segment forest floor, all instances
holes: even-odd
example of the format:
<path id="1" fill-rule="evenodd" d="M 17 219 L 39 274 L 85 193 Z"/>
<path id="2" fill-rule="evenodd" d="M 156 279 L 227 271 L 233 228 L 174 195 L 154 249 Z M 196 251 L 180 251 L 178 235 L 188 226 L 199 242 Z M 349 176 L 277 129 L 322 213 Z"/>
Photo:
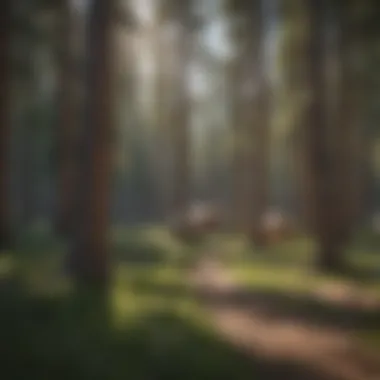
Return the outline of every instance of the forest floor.
<path id="1" fill-rule="evenodd" d="M 0 258 L 0 331 L 2 367 L 0 377 L 5 380 L 34 379 L 122 380 L 129 378 L 136 380 L 246 380 L 250 379 L 271 380 L 378 380 L 379 369 L 370 352 L 355 345 L 359 337 L 366 345 L 370 334 L 380 330 L 380 310 L 373 294 L 379 294 L 378 281 L 349 281 L 345 279 L 331 279 L 308 272 L 307 253 L 311 250 L 301 241 L 275 247 L 264 253 L 255 250 L 230 237 L 212 236 L 194 247 L 185 246 L 172 237 L 167 229 L 154 227 L 112 229 L 113 280 L 107 295 L 74 289 L 62 266 L 67 248 L 48 232 L 33 230 L 21 237 L 15 250 Z M 355 253 L 354 257 L 361 257 L 358 264 L 375 269 L 379 259 L 366 248 L 365 255 Z"/>
<path id="2" fill-rule="evenodd" d="M 379 327 L 380 307 L 380 299 L 370 286 L 355 286 L 351 282 L 334 279 L 318 278 L 310 273 L 282 265 L 280 269 L 272 264 L 263 264 L 258 260 L 237 265 L 224 265 L 216 253 L 207 251 L 190 276 L 190 282 L 195 288 L 218 331 L 225 340 L 256 358 L 268 363 L 263 379 L 275 379 L 286 378 L 293 379 L 376 380 L 380 379 L 380 355 L 371 350 L 358 339 L 357 333 L 362 328 L 369 329 Z"/>

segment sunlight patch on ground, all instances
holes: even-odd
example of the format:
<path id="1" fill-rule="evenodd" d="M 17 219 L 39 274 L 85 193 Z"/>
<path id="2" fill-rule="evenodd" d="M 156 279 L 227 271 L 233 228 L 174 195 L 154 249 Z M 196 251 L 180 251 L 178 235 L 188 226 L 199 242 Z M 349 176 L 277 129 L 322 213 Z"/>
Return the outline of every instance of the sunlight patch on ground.
<path id="1" fill-rule="evenodd" d="M 6 277 L 7 277 L 13 272 L 14 266 L 14 261 L 11 255 L 10 254 L 2 253 L 2 256 L 0 256 L 0 279 Z"/>
<path id="2" fill-rule="evenodd" d="M 149 266 L 150 267 L 138 266 L 133 267 L 126 265 L 120 265 L 117 272 L 112 294 L 115 320 L 117 324 L 134 321 L 137 318 L 161 311 L 178 313 L 182 315 L 193 316 L 198 314 L 199 310 L 186 285 L 186 274 L 181 270 L 172 266 L 163 265 Z"/>

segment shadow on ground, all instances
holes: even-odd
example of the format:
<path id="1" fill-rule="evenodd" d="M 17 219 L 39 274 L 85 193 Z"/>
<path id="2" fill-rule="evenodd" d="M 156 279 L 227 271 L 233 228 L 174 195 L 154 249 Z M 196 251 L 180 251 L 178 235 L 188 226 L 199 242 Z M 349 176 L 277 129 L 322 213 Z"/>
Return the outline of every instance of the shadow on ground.
<path id="1" fill-rule="evenodd" d="M 129 378 L 134 380 L 177 379 L 187 380 L 219 379 L 293 379 L 322 380 L 321 376 L 313 375 L 310 370 L 284 362 L 271 362 L 245 355 L 237 351 L 207 328 L 176 312 L 167 310 L 152 312 L 139 319 L 126 320 L 121 327 L 113 325 L 107 297 L 87 293 L 50 297 L 32 297 L 15 284 L 8 284 L 0 287 L 0 326 L 2 366 L 1 378 L 5 380 L 22 379 L 74 379 L 108 380 Z M 155 292 L 165 292 L 170 296 L 178 290 L 156 288 Z M 154 291 L 146 288 L 145 291 Z"/>
<path id="2" fill-rule="evenodd" d="M 369 310 L 361 309 L 355 306 L 337 304 L 319 299 L 310 294 L 302 294 L 276 290 L 257 289 L 255 290 L 233 290 L 226 293 L 204 292 L 202 295 L 208 303 L 217 306 L 228 306 L 246 310 L 248 312 L 260 313 L 268 320 L 287 320 L 297 323 L 303 323 L 309 325 L 346 330 L 354 330 L 377 331 L 380 327 L 380 308 L 377 308 Z"/>

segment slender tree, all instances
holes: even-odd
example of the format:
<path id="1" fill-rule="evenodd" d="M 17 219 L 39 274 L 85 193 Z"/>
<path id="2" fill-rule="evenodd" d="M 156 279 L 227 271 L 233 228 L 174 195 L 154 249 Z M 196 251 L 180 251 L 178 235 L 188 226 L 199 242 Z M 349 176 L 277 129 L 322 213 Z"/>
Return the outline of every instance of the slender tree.
<path id="1" fill-rule="evenodd" d="M 74 186 L 76 159 L 77 111 L 77 94 L 75 90 L 75 72 L 76 70 L 74 48 L 74 41 L 75 33 L 73 11 L 68 0 L 60 0 L 59 37 L 59 49 L 58 54 L 59 76 L 59 119 L 58 134 L 57 138 L 58 142 L 59 162 L 58 191 L 58 205 L 56 225 L 57 232 L 66 236 L 72 223 L 73 207 Z"/>
<path id="2" fill-rule="evenodd" d="M 312 175 L 307 179 L 312 182 L 311 187 L 313 191 L 309 196 L 308 202 L 310 202 L 312 212 L 308 216 L 312 218 L 312 226 L 315 234 L 317 235 L 319 246 L 318 259 L 319 257 L 321 267 L 325 268 L 339 266 L 337 248 L 331 236 L 332 224 L 330 217 L 332 203 L 331 194 L 332 183 L 330 162 L 326 143 L 328 130 L 324 104 L 325 88 L 324 67 L 325 61 L 324 57 L 325 51 L 323 35 L 324 35 L 324 29 L 326 5 L 326 1 L 309 0 L 308 4 L 309 8 L 310 33 L 309 54 L 309 64 L 310 84 L 312 93 L 309 106 L 309 118 L 305 133 L 308 155 L 304 158 Z"/>
<path id="3" fill-rule="evenodd" d="M 278 90 L 276 94 L 278 107 L 276 111 L 281 117 L 281 127 L 285 132 L 287 136 L 286 142 L 288 146 L 291 159 L 290 173 L 294 182 L 294 195 L 295 214 L 305 230 L 311 218 L 310 202 L 308 198 L 312 191 L 309 167 L 303 163 L 306 155 L 306 145 L 304 140 L 305 126 L 308 122 L 309 117 L 306 106 L 309 89 L 308 60 L 306 49 L 308 45 L 308 26 L 305 7 L 306 3 L 302 0 L 295 0 L 290 2 L 282 2 L 279 8 L 282 33 L 279 42 L 278 67 L 280 80 L 278 86 Z"/>
<path id="4" fill-rule="evenodd" d="M 9 163 L 8 159 L 9 155 L 8 149 L 10 144 L 10 106 L 9 102 L 10 96 L 10 53 L 11 15 L 11 0 L 5 0 L 3 3 L 0 18 L 0 82 L 1 83 L 0 90 L 0 251 L 10 246 L 10 209 L 9 192 L 8 188 L 9 184 Z"/>
<path id="5" fill-rule="evenodd" d="M 250 75 L 248 80 L 253 88 L 251 88 L 249 113 L 247 119 L 249 126 L 251 146 L 249 160 L 251 163 L 251 171 L 249 175 L 251 179 L 248 196 L 252 205 L 250 212 L 250 225 L 252 229 L 252 236 L 255 242 L 261 244 L 266 243 L 262 238 L 262 223 L 263 217 L 268 208 L 269 186 L 269 176 L 270 144 L 269 105 L 269 88 L 268 73 L 266 69 L 264 55 L 264 45 L 265 33 L 263 1 L 256 1 L 251 4 L 248 31 L 248 48 L 251 52 L 251 59 L 248 58 Z"/>
<path id="6" fill-rule="evenodd" d="M 351 87 L 348 93 L 350 97 L 350 112 L 344 112 L 353 130 L 351 141 L 351 161 L 354 156 L 351 180 L 355 186 L 350 186 L 351 204 L 351 216 L 354 221 L 353 225 L 357 226 L 371 215 L 375 204 L 373 183 L 376 176 L 374 172 L 371 158 L 376 137 L 377 123 L 373 123 L 372 115 L 373 111 L 378 109 L 377 101 L 379 88 L 377 70 L 379 30 L 378 24 L 379 10 L 378 3 L 372 0 L 365 0 L 361 2 L 349 1 L 350 6 L 346 12 L 349 19 L 346 23 L 346 29 L 348 36 L 345 46 L 346 56 L 342 58 L 345 65 L 349 64 L 347 75 Z"/>
<path id="7" fill-rule="evenodd" d="M 167 31 L 173 21 L 170 17 L 169 2 L 166 0 L 161 0 L 157 2 L 155 25 L 152 30 L 152 37 L 155 57 L 155 92 L 154 129 L 153 134 L 154 138 L 152 151 L 153 153 L 153 173 L 158 214 L 161 219 L 167 219 L 170 209 L 170 199 L 172 180 L 171 160 L 173 146 L 170 133 L 171 128 L 170 123 L 170 96 L 172 72 L 171 69 L 172 64 L 171 60 L 174 48 L 172 36 L 168 36 Z"/>
<path id="8" fill-rule="evenodd" d="M 176 47 L 175 92 L 172 119 L 172 131 L 174 151 L 174 182 L 172 212 L 175 214 L 184 214 L 189 204 L 190 198 L 190 109 L 191 106 L 188 87 L 189 65 L 191 57 L 193 35 L 192 0 L 183 0 L 185 1 L 171 3 L 174 18 L 177 22 L 178 34 L 177 33 Z"/>
<path id="9" fill-rule="evenodd" d="M 232 2 L 228 2 L 231 11 L 230 18 L 230 27 L 231 39 L 233 43 L 235 52 L 234 56 L 230 62 L 228 67 L 228 71 L 230 115 L 230 120 L 233 143 L 232 167 L 233 175 L 232 180 L 233 184 L 232 189 L 232 217 L 234 229 L 240 230 L 244 229 L 243 217 L 246 211 L 245 205 L 244 186 L 244 178 L 246 174 L 245 166 L 247 161 L 244 153 L 246 144 L 245 133 L 243 118 L 243 93 L 242 89 L 243 85 L 243 72 L 244 62 L 242 55 L 242 51 L 244 44 L 244 27 L 241 21 L 241 15 L 238 9 L 234 8 Z"/>
<path id="10" fill-rule="evenodd" d="M 353 233 L 359 212 L 358 207 L 360 187 L 358 181 L 357 164 L 360 160 L 358 154 L 357 143 L 360 139 L 361 124 L 357 121 L 360 117 L 360 100 L 358 96 L 359 85 L 358 81 L 359 73 L 355 68 L 353 55 L 359 53 L 357 42 L 358 32 L 350 4 L 344 5 L 337 3 L 332 8 L 333 16 L 332 20 L 336 25 L 336 58 L 339 71 L 337 87 L 336 121 L 334 138 L 335 172 L 336 190 L 342 194 L 337 201 L 339 208 L 337 212 L 337 233 L 340 237 L 342 248 L 348 244 Z"/>

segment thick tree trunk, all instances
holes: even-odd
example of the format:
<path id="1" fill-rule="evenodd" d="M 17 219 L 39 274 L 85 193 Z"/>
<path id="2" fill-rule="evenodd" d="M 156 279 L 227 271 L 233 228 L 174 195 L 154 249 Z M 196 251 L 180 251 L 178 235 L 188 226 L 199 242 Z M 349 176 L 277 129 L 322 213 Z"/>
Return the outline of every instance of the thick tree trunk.
<path id="1" fill-rule="evenodd" d="M 257 243 L 261 240 L 261 219 L 267 208 L 268 198 L 269 172 L 269 139 L 268 116 L 268 86 L 264 65 L 263 1 L 259 0 L 249 2 L 228 2 L 227 6 L 236 18 L 237 25 L 231 28 L 236 47 L 243 52 L 232 61 L 230 71 L 231 91 L 230 95 L 232 99 L 231 118 L 234 146 L 232 161 L 233 179 L 233 224 L 236 229 L 245 233 Z"/>
<path id="2" fill-rule="evenodd" d="M 9 102 L 10 96 L 10 38 L 11 26 L 10 22 L 11 14 L 11 0 L 5 0 L 1 6 L 0 25 L 0 89 L 0 251 L 9 248 L 11 242 L 10 219 L 9 181 L 9 154 L 8 149 L 10 145 L 10 106 Z"/>
<path id="3" fill-rule="evenodd" d="M 350 241 L 358 215 L 359 184 L 356 169 L 356 165 L 359 161 L 358 151 L 356 146 L 360 139 L 358 116 L 360 112 L 360 102 L 358 98 L 358 85 L 357 78 L 359 73 L 355 70 L 352 53 L 358 52 L 355 48 L 355 34 L 353 34 L 349 21 L 352 16 L 351 8 L 337 5 L 335 10 L 336 14 L 337 36 L 337 55 L 338 67 L 340 74 L 338 81 L 337 108 L 337 118 L 335 138 L 335 147 L 336 169 L 335 178 L 337 182 L 336 186 L 336 190 L 340 195 L 336 200 L 337 205 L 339 205 L 337 219 L 337 236 L 342 246 L 346 246 Z"/>
<path id="4" fill-rule="evenodd" d="M 298 227 L 304 233 L 313 233 L 313 227 L 311 222 L 315 220 L 314 213 L 314 203 L 310 201 L 315 197 L 312 194 L 315 188 L 309 165 L 304 162 L 308 157 L 308 147 L 306 143 L 307 129 L 306 127 L 309 122 L 309 112 L 306 101 L 306 95 L 310 96 L 309 69 L 309 59 L 307 50 L 309 43 L 307 23 L 307 3 L 303 0 L 298 0 L 290 2 L 282 2 L 280 8 L 283 14 L 284 22 L 284 29 L 290 31 L 283 41 L 281 51 L 281 57 L 284 61 L 283 70 L 284 83 L 285 87 L 285 96 L 280 98 L 283 103 L 283 107 L 291 107 L 295 116 L 291 119 L 289 141 L 291 152 L 291 169 L 295 187 L 294 202 L 296 206 L 295 214 L 298 220 Z M 292 101 L 289 106 L 288 96 L 292 96 Z M 297 24 L 297 28 L 293 27 Z"/>
<path id="5" fill-rule="evenodd" d="M 58 190 L 58 204 L 56 224 L 56 229 L 59 234 L 67 236 L 73 224 L 73 205 L 76 158 L 76 137 L 77 133 L 76 122 L 76 114 L 77 108 L 74 84 L 75 62 L 74 64 L 73 18 L 69 0 L 61 0 L 60 15 L 60 31 L 59 36 L 60 40 L 59 61 L 60 68 L 59 75 L 59 119 L 58 134 L 57 138 L 58 142 L 59 163 Z"/>
<path id="6" fill-rule="evenodd" d="M 248 214 L 247 219 L 249 228 L 252 234 L 253 240 L 260 245 L 265 244 L 261 234 L 263 217 L 268 208 L 269 182 L 269 162 L 270 154 L 269 150 L 270 138 L 270 130 L 268 121 L 269 84 L 265 64 L 264 47 L 265 33 L 263 1 L 257 0 L 249 4 L 249 22 L 247 43 L 247 62 L 248 76 L 245 83 L 249 85 L 248 108 L 246 111 L 247 118 L 246 120 L 247 136 L 249 136 L 249 152 L 247 156 L 248 162 L 247 167 L 250 170 L 245 174 L 248 178 L 247 196 L 246 201 Z"/>
<path id="7" fill-rule="evenodd" d="M 336 164 L 331 153 L 329 142 L 330 125 L 328 121 L 325 101 L 326 97 L 325 58 L 326 47 L 324 38 L 327 6 L 326 0 L 309 0 L 310 24 L 310 47 L 309 56 L 310 82 L 312 94 L 309 106 L 309 122 L 306 128 L 306 141 L 308 154 L 305 158 L 305 164 L 309 167 L 312 174 L 313 191 L 309 198 L 312 203 L 313 215 L 312 225 L 318 242 L 317 263 L 320 269 L 331 271 L 341 271 L 344 266 L 341 224 L 340 215 L 341 211 L 339 199 L 342 189 L 337 187 L 336 174 Z"/>
<path id="8" fill-rule="evenodd" d="M 109 204 L 111 164 L 111 151 L 112 123 L 111 62 L 113 53 L 111 16 L 114 2 L 110 0 L 93 0 L 89 14 L 86 43 L 87 47 L 87 78 L 85 116 L 85 123 L 81 140 L 80 159 L 78 165 L 79 175 L 76 192 L 76 214 L 75 225 L 76 229 L 73 249 L 71 253 L 71 267 L 74 276 L 78 283 L 99 285 L 103 288 L 108 284 L 110 264 L 107 243 L 107 232 L 109 212 Z"/>
<path id="9" fill-rule="evenodd" d="M 316 268 L 324 273 L 330 273 L 334 274 L 339 273 L 344 273 L 346 270 L 346 262 L 342 254 L 343 246 L 337 243 L 332 240 L 327 239 L 326 241 L 319 241 L 318 249 L 316 253 L 317 260 L 316 261 Z"/>
<path id="10" fill-rule="evenodd" d="M 174 182 L 172 211 L 174 215 L 179 214 L 183 214 L 186 210 L 190 201 L 190 142 L 191 112 L 190 96 L 188 85 L 188 70 L 191 56 L 192 44 L 192 33 L 189 29 L 190 12 L 190 0 L 183 0 L 183 4 L 179 4 L 176 10 L 179 23 L 179 29 L 177 43 L 178 60 L 176 64 L 176 94 L 175 103 L 173 109 L 173 123 L 172 127 L 174 150 Z"/>
<path id="11" fill-rule="evenodd" d="M 347 162 L 350 162 L 350 171 L 346 186 L 348 190 L 348 197 L 347 201 L 348 211 L 348 220 L 352 231 L 364 221 L 367 197 L 365 191 L 366 186 L 368 182 L 369 168 L 367 159 L 370 153 L 370 142 L 371 138 L 370 129 L 366 119 L 365 111 L 368 89 L 366 83 L 370 77 L 363 63 L 369 60 L 370 56 L 371 46 L 365 36 L 363 21 L 357 20 L 357 8 L 361 5 L 354 3 L 346 12 L 346 20 L 342 25 L 342 56 L 343 76 L 342 81 L 346 81 L 347 85 L 341 89 L 342 96 L 346 98 L 346 102 L 341 102 L 341 107 L 343 118 L 341 125 L 342 133 L 347 133 L 349 137 L 348 144 L 346 152 Z M 345 131 L 346 123 L 349 124 L 348 131 Z"/>

